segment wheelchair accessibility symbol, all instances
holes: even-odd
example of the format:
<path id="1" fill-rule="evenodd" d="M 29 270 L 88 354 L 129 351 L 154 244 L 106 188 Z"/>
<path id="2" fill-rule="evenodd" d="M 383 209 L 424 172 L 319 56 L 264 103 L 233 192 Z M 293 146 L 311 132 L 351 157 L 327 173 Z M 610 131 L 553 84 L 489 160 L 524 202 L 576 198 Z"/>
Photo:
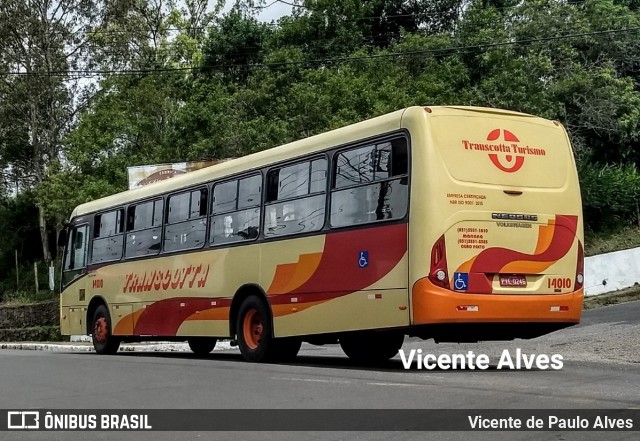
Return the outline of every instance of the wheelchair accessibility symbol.
<path id="1" fill-rule="evenodd" d="M 464 291 L 468 290 L 468 273 L 461 273 L 455 272 L 454 275 L 454 279 L 453 281 L 455 290 Z"/>
<path id="2" fill-rule="evenodd" d="M 358 264 L 359 268 L 364 268 L 368 267 L 369 256 L 368 251 L 360 251 L 359 253 L 358 260 Z"/>

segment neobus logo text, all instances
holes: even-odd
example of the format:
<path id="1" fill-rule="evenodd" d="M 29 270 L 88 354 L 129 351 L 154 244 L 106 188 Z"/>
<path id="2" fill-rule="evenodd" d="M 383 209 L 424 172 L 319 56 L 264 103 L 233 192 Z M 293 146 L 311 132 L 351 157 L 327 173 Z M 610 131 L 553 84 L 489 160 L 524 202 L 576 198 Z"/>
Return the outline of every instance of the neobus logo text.
<path id="1" fill-rule="evenodd" d="M 496 153 L 489 153 L 488 156 L 492 163 L 499 169 L 505 172 L 510 173 L 516 172 L 524 165 L 525 155 L 538 156 L 546 156 L 546 150 L 542 148 L 519 145 L 520 141 L 513 133 L 505 129 L 493 129 L 487 136 L 487 141 L 495 141 L 502 137 L 505 142 L 500 142 L 499 144 L 491 143 L 475 143 L 468 140 L 462 140 L 463 145 L 465 150 L 470 150 L 492 152 L 498 152 Z M 501 157 L 498 153 L 504 153 L 505 166 L 502 161 Z"/>

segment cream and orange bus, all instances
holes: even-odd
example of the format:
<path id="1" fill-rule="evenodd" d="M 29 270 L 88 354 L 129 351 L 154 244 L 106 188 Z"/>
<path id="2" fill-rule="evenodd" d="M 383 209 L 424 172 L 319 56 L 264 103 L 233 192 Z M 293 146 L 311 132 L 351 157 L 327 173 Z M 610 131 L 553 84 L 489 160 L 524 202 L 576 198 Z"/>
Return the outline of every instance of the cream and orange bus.
<path id="1" fill-rule="evenodd" d="M 531 338 L 580 322 L 583 296 L 583 241 L 580 191 L 568 135 L 559 123 L 516 112 L 475 107 L 411 107 L 376 118 L 143 187 L 82 204 L 73 211 L 63 239 L 66 245 L 61 296 L 61 330 L 63 334 L 90 334 L 97 353 L 115 353 L 121 342 L 154 340 L 187 341 L 196 354 L 207 354 L 220 338 L 233 340 L 247 361 L 295 358 L 302 341 L 318 344 L 339 343 L 347 355 L 356 360 L 383 360 L 397 355 L 405 335 L 455 342 Z"/>

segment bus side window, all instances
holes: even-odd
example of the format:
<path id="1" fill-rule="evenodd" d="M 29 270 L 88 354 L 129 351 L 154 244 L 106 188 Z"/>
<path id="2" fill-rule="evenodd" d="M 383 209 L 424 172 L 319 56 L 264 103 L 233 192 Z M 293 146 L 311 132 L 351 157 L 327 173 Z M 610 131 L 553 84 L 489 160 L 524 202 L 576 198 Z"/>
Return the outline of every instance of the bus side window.
<path id="1" fill-rule="evenodd" d="M 215 245 L 256 239 L 258 235 L 261 210 L 260 206 L 261 202 L 262 180 L 261 174 L 214 185 L 213 195 L 210 237 L 210 242 Z"/>
<path id="2" fill-rule="evenodd" d="M 165 230 L 163 246 L 164 251 L 173 251 L 196 248 L 202 246 L 206 239 L 206 218 L 208 194 L 207 187 L 197 189 L 173 195 L 168 198 L 167 224 L 165 226 Z"/>
<path id="3" fill-rule="evenodd" d="M 374 181 L 374 164 L 375 146 L 366 146 L 342 152 L 337 155 L 335 162 L 335 187 L 340 188 L 363 183 Z"/>
<path id="4" fill-rule="evenodd" d="M 96 214 L 94 218 L 94 224 L 91 263 L 97 263 L 107 261 L 119 260 L 122 256 L 123 252 L 123 241 L 125 221 L 124 209 L 118 209 L 107 213 Z"/>
<path id="5" fill-rule="evenodd" d="M 141 256 L 153 255 L 159 253 L 161 244 L 161 232 L 162 206 L 163 200 L 145 202 L 134 206 L 130 206 L 128 210 L 128 217 L 125 254 L 126 258 Z"/>
<path id="6" fill-rule="evenodd" d="M 272 170 L 268 173 L 267 186 L 267 203 L 265 207 L 265 218 L 264 233 L 265 237 L 272 237 L 316 231 L 321 230 L 324 225 L 326 194 L 326 184 L 328 163 L 324 157 Z"/>
<path id="7" fill-rule="evenodd" d="M 331 208 L 330 225 L 334 228 L 402 218 L 406 215 L 408 203 L 408 147 L 406 138 L 398 138 L 390 141 L 381 142 L 377 144 L 343 151 L 336 155 L 334 165 L 334 186 L 331 193 Z"/>

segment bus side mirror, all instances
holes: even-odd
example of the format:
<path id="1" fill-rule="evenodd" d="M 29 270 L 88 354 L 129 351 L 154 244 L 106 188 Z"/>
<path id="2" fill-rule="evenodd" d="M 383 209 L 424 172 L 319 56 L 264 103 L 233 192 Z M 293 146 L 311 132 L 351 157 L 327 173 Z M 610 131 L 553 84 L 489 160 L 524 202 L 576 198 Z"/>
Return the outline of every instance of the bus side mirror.
<path id="1" fill-rule="evenodd" d="M 63 228 L 59 233 L 57 243 L 58 247 L 64 247 L 67 243 L 68 236 L 67 232 L 67 228 Z"/>

